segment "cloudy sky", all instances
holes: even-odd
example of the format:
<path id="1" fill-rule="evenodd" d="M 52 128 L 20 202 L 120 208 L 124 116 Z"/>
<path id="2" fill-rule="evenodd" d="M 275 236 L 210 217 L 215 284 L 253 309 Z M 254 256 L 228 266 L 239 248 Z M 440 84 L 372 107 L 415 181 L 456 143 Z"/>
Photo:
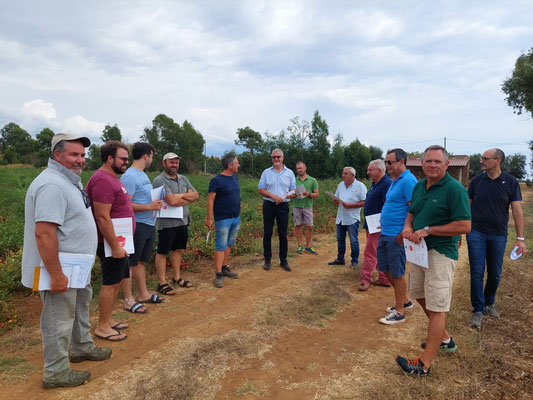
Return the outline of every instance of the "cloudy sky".
<path id="1" fill-rule="evenodd" d="M 506 104 L 499 86 L 511 74 L 517 56 L 533 47 L 533 7 L 529 0 L 519 1 L 402 1 L 260 1 L 133 1 L 20 1 L 3 1 L 0 22 L 0 126 L 15 121 L 34 136 L 43 128 L 86 134 L 97 141 L 105 124 L 118 124 L 127 142 L 134 142 L 157 114 L 164 113 L 181 124 L 186 118 L 206 137 L 208 154 L 219 154 L 232 147 L 236 129 L 247 125 L 261 132 L 279 133 L 294 115 L 310 121 L 316 109 L 329 124 L 331 140 L 339 131 L 347 144 L 356 139 L 386 149 L 399 146 L 409 151 L 421 151 L 429 144 L 441 144 L 446 136 L 448 149 L 457 154 L 472 154 L 497 145 L 508 153 L 528 153 L 526 142 L 533 138 L 533 120 L 526 115 L 516 116 Z"/>

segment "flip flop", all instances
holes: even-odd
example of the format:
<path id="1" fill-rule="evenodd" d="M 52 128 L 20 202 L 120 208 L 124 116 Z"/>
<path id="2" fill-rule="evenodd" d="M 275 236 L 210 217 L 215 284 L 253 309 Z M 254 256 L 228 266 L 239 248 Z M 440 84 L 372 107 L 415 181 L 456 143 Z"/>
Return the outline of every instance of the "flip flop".
<path id="1" fill-rule="evenodd" d="M 122 335 L 122 333 L 118 330 L 115 331 L 117 332 L 116 334 L 112 334 L 104 337 L 97 334 L 95 334 L 96 337 L 100 339 L 109 341 L 114 342 L 119 342 L 124 340 L 127 339 L 127 336 L 117 339 L 113 339 L 111 338 L 116 337 Z"/>
<path id="2" fill-rule="evenodd" d="M 144 311 L 140 311 L 140 309 L 144 307 L 143 305 L 137 302 L 135 302 L 130 308 L 124 307 L 124 311 L 125 310 L 132 313 L 137 313 L 142 314 L 147 313 L 148 310 L 146 308 Z"/>
<path id="3" fill-rule="evenodd" d="M 122 322 L 118 322 L 113 326 L 111 328 L 116 330 L 118 331 L 120 329 L 126 329 L 130 326 Z"/>
<path id="4" fill-rule="evenodd" d="M 144 301 L 139 300 L 138 303 L 143 303 L 158 304 L 163 302 L 164 300 L 164 298 L 159 296 L 155 294 L 152 294 L 151 298 L 147 300 L 142 300 Z"/>

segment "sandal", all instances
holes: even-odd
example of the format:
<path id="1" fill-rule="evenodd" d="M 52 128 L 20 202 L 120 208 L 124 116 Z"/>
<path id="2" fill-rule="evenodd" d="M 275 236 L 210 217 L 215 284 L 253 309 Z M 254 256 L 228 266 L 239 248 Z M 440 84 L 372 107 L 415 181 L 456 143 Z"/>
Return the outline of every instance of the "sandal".
<path id="1" fill-rule="evenodd" d="M 152 295 L 149 299 L 145 300 L 141 300 L 137 301 L 140 303 L 145 303 L 158 304 L 163 302 L 164 300 L 165 299 L 155 294 L 152 294 Z"/>
<path id="2" fill-rule="evenodd" d="M 191 282 L 180 277 L 178 280 L 172 279 L 172 283 L 173 283 L 183 288 L 190 288 L 192 287 L 192 283 Z"/>
<path id="3" fill-rule="evenodd" d="M 148 310 L 141 304 L 137 302 L 135 302 L 130 308 L 124 307 L 124 310 L 128 311 L 132 313 L 136 313 L 143 314 L 147 312 Z M 141 311 L 141 310 L 139 309 L 143 308 L 145 309 Z"/>
<path id="4" fill-rule="evenodd" d="M 176 294 L 176 293 L 172 287 L 167 283 L 162 284 L 164 285 L 159 284 L 157 288 L 157 291 L 164 295 L 172 296 Z"/>

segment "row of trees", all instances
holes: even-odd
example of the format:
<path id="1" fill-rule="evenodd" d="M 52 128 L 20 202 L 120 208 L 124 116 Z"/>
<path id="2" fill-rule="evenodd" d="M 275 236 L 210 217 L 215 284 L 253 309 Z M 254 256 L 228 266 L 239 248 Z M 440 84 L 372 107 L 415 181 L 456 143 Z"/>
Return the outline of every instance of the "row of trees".
<path id="1" fill-rule="evenodd" d="M 271 166 L 270 154 L 275 147 L 282 149 L 285 156 L 284 163 L 292 169 L 298 161 L 304 161 L 308 166 L 308 172 L 319 179 L 339 176 L 343 167 L 349 165 L 354 166 L 358 177 L 366 177 L 367 164 L 372 160 L 383 157 L 383 149 L 373 146 L 366 146 L 357 139 L 345 146 L 341 133 L 336 134 L 331 145 L 329 138 L 329 126 L 316 110 L 311 122 L 295 117 L 290 120 L 287 128 L 276 134 L 266 133 L 262 134 L 248 126 L 237 129 L 235 143 L 247 149 L 240 154 L 241 173 L 258 177 L 263 169 Z M 186 173 L 194 173 L 204 169 L 211 174 L 220 171 L 220 158 L 213 156 L 205 157 L 203 152 L 205 141 L 201 133 L 187 120 L 180 124 L 164 114 L 159 114 L 152 121 L 151 126 L 145 128 L 140 139 L 152 144 L 156 150 L 151 170 L 161 170 L 162 155 L 170 151 L 175 152 L 182 157 L 180 171 Z M 54 132 L 46 127 L 33 139 L 30 134 L 15 123 L 9 123 L 0 130 L 0 145 L 1 161 L 8 164 L 21 163 L 45 166 L 50 155 L 50 145 Z M 506 157 L 503 169 L 520 179 L 526 178 L 526 156 L 521 154 L 513 154 Z M 100 137 L 101 141 L 115 140 L 123 141 L 122 133 L 117 125 L 106 125 Z M 88 169 L 96 169 L 101 165 L 99 144 L 92 144 L 89 149 L 87 159 Z M 480 160 L 481 154 L 470 155 L 470 175 L 473 176 L 481 172 Z M 533 140 L 529 144 L 533 153 Z M 412 153 L 411 156 L 418 156 L 422 153 Z"/>

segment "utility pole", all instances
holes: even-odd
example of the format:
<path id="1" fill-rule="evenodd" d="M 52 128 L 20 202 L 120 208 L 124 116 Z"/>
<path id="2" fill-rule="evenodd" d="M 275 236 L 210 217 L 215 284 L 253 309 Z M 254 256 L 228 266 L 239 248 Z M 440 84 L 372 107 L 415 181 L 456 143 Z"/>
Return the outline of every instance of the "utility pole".
<path id="1" fill-rule="evenodd" d="M 446 148 L 446 137 L 444 137 L 444 146 L 443 146 L 445 150 Z"/>
<path id="2" fill-rule="evenodd" d="M 206 174 L 207 160 L 207 143 L 205 140 L 204 147 L 204 174 Z"/>

